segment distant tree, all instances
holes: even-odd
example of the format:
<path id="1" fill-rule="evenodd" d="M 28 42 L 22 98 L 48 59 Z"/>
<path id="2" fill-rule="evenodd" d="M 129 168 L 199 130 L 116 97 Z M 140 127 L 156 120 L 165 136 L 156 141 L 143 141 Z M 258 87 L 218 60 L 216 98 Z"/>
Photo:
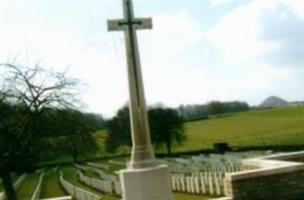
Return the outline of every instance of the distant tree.
<path id="1" fill-rule="evenodd" d="M 151 137 L 154 144 L 155 145 L 165 144 L 169 156 L 171 153 L 172 144 L 175 142 L 181 144 L 185 137 L 183 130 L 183 121 L 182 119 L 176 110 L 168 108 L 153 108 L 148 111 Z M 125 145 L 131 146 L 131 137 L 130 124 L 129 111 L 128 107 L 123 107 L 117 112 L 116 116 L 109 120 L 107 124 L 107 128 L 109 133 L 106 143 L 107 150 L 111 152 L 115 151 L 118 146 Z"/>
<path id="2" fill-rule="evenodd" d="M 131 146 L 131 136 L 130 123 L 129 110 L 127 106 L 125 106 L 118 110 L 118 111 L 115 116 L 111 119 L 107 121 L 107 129 L 109 134 L 106 140 L 106 150 L 109 152 L 114 152 L 119 146 L 126 145 Z"/>
<path id="3" fill-rule="evenodd" d="M 179 114 L 184 120 L 185 121 L 201 119 L 205 119 L 208 118 L 208 113 L 207 106 L 205 105 L 180 105 L 177 109 L 177 110 Z"/>
<path id="4" fill-rule="evenodd" d="M 0 150 L 0 165 L 1 177 L 3 182 L 3 186 L 8 200 L 13 200 L 17 199 L 15 192 L 12 188 L 10 173 L 15 171 L 20 172 L 30 170 L 37 160 L 38 149 L 41 133 L 44 129 L 42 121 L 42 115 L 48 108 L 67 107 L 74 105 L 76 96 L 75 89 L 78 84 L 77 80 L 66 77 L 65 73 L 54 73 L 45 70 L 37 65 L 33 68 L 10 64 L 0 64 L 0 66 L 5 68 L 2 76 L 5 83 L 0 87 L 2 105 L 1 103 L 0 136 L 1 145 Z"/>
<path id="5" fill-rule="evenodd" d="M 240 102 L 238 101 L 226 102 L 212 101 L 207 104 L 207 107 L 209 115 L 220 114 L 237 112 L 246 111 L 250 110 L 249 109 L 249 107 L 247 103 L 245 102 Z"/>
<path id="6" fill-rule="evenodd" d="M 154 144 L 165 144 L 167 151 L 168 155 L 172 155 L 172 144 L 176 142 L 177 144 L 181 144 L 185 139 L 185 136 L 183 128 L 183 120 L 175 109 L 167 108 L 156 108 L 149 110 L 150 130 L 151 130 L 152 140 Z"/>
<path id="7" fill-rule="evenodd" d="M 224 104 L 218 101 L 212 101 L 207 104 L 208 114 L 211 115 L 217 114 L 221 114 L 226 112 Z"/>
<path id="8" fill-rule="evenodd" d="M 91 153 L 95 153 L 98 149 L 98 147 L 92 135 L 97 129 L 96 122 L 91 120 L 92 115 L 88 115 L 77 110 L 71 109 L 63 109 L 57 110 L 56 117 L 55 122 L 51 123 L 53 129 L 56 134 L 61 135 L 56 138 L 57 142 L 56 146 L 65 152 L 70 154 L 75 162 L 78 162 L 79 155 L 87 155 Z"/>
<path id="9" fill-rule="evenodd" d="M 106 122 L 102 115 L 93 113 L 82 113 L 84 114 L 87 121 L 90 126 L 90 129 L 96 131 L 100 130 L 105 129 L 106 125 Z"/>
<path id="10" fill-rule="evenodd" d="M 226 111 L 227 109 L 227 112 L 235 112 L 248 111 L 249 109 L 249 105 L 245 102 L 235 101 L 231 101 L 233 102 L 226 102 L 225 105 L 227 107 Z"/>
<path id="11" fill-rule="evenodd" d="M 234 101 L 228 102 L 212 101 L 206 104 L 183 105 L 181 105 L 177 108 L 179 115 L 183 117 L 184 121 L 207 119 L 209 118 L 209 115 L 214 115 L 227 113 L 238 112 L 247 111 L 250 109 L 248 104 L 246 102 Z"/>

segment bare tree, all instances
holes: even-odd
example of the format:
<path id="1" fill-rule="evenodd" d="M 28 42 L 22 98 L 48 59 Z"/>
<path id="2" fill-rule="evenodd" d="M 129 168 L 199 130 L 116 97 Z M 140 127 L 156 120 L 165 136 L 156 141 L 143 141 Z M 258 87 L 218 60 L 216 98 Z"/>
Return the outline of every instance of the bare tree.
<path id="1" fill-rule="evenodd" d="M 0 67 L 4 67 L 5 69 L 2 75 L 4 83 L 0 89 L 0 112 L 1 117 L 0 126 L 0 142 L 2 146 L 0 149 L 0 166 L 1 176 L 6 194 L 7 200 L 13 200 L 17 199 L 15 194 L 12 189 L 10 176 L 10 172 L 24 170 L 20 168 L 20 162 L 33 164 L 35 156 L 37 153 L 37 145 L 41 138 L 39 134 L 43 128 L 41 121 L 41 117 L 46 110 L 50 108 L 67 107 L 74 107 L 77 101 L 77 91 L 76 89 L 79 84 L 78 80 L 66 77 L 66 73 L 55 73 L 44 69 L 37 65 L 34 67 L 27 67 L 6 63 L 0 65 Z"/>
<path id="2" fill-rule="evenodd" d="M 75 85 L 79 84 L 79 80 L 70 78 L 67 77 L 65 72 L 61 73 L 55 73 L 44 69 L 37 65 L 32 68 L 10 64 L 0 64 L 0 66 L 4 66 L 8 69 L 5 71 L 6 75 L 5 80 L 7 89 L 6 94 L 13 100 L 23 104 L 27 107 L 28 111 L 35 111 L 37 112 L 43 110 L 43 106 L 44 107 L 73 106 L 75 102 L 76 98 L 73 98 L 75 94 Z"/>

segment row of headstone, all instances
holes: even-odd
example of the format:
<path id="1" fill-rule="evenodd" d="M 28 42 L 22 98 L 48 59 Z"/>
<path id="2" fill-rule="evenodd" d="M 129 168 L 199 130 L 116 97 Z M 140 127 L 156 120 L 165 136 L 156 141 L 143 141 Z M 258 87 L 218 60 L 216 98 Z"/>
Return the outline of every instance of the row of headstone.
<path id="1" fill-rule="evenodd" d="M 216 172 L 227 172 L 229 173 L 238 171 L 242 170 L 242 166 L 241 162 L 228 161 L 221 163 L 217 163 L 213 162 L 209 163 L 199 162 L 191 162 L 191 160 L 187 161 L 183 158 L 183 162 L 181 165 L 181 161 L 179 158 L 179 162 L 175 162 L 169 161 L 166 163 L 169 167 L 169 170 L 173 173 L 194 173 L 207 171 Z M 184 164 L 187 163 L 188 161 L 188 164 Z"/>
<path id="2" fill-rule="evenodd" d="M 226 172 L 228 173 L 235 172 L 243 170 L 243 169 L 240 164 L 234 164 L 228 165 L 224 167 L 213 167 L 215 168 L 209 167 L 204 167 L 197 165 L 193 164 L 192 166 L 180 166 L 174 165 L 176 166 L 169 165 L 170 172 L 173 173 L 182 173 L 186 174 L 189 173 L 195 173 L 207 171 L 210 172 Z M 202 163 L 201 165 L 203 165 Z"/>
<path id="3" fill-rule="evenodd" d="M 77 165 L 79 164 L 74 164 L 74 165 L 76 168 L 81 170 L 85 172 L 85 171 L 89 169 L 93 169 L 95 173 L 97 173 L 101 179 L 109 181 L 113 181 L 113 182 L 118 180 L 118 176 L 113 174 L 110 174 L 103 170 L 102 169 L 91 166 L 87 165 L 89 166 Z"/>
<path id="4" fill-rule="evenodd" d="M 74 167 L 81 170 L 85 171 L 89 168 L 83 165 L 75 164 L 74 164 Z"/>
<path id="5" fill-rule="evenodd" d="M 109 170 L 110 168 L 110 166 L 105 164 L 100 164 L 89 162 L 85 164 L 87 164 L 87 165 L 92 167 L 99 168 L 105 170 Z"/>
<path id="6" fill-rule="evenodd" d="M 108 160 L 108 163 L 118 165 L 126 167 L 124 166 L 126 166 L 126 162 L 122 161 L 112 160 Z"/>
<path id="7" fill-rule="evenodd" d="M 57 172 L 59 168 L 59 165 L 57 165 L 57 166 L 53 168 L 53 172 Z"/>
<path id="8" fill-rule="evenodd" d="M 26 179 L 27 175 L 28 174 L 23 174 L 23 176 L 22 174 L 14 184 L 14 189 L 17 190 L 19 189 L 23 181 Z"/>
<path id="9" fill-rule="evenodd" d="M 88 186 L 89 186 L 98 190 L 102 192 L 112 194 L 113 192 L 112 186 L 112 182 L 110 181 L 102 180 L 85 176 L 79 169 L 78 172 L 77 170 L 79 180 Z"/>
<path id="10" fill-rule="evenodd" d="M 109 174 L 103 170 L 95 168 L 94 167 L 94 171 L 99 175 L 101 179 L 110 181 L 114 181 L 113 182 L 118 180 L 118 176 L 117 175 Z"/>
<path id="11" fill-rule="evenodd" d="M 62 172 L 61 171 L 59 180 L 62 186 L 65 190 L 68 193 L 74 198 L 72 199 L 81 200 L 99 200 L 102 198 L 97 195 L 82 188 L 75 186 L 64 179 L 63 176 Z"/>
<path id="12" fill-rule="evenodd" d="M 119 180 L 117 181 L 112 182 L 114 183 L 114 190 L 115 194 L 119 195 L 120 197 L 122 194 L 121 184 Z"/>
<path id="13" fill-rule="evenodd" d="M 121 187 L 119 182 L 117 181 L 108 180 L 104 180 L 88 177 L 84 175 L 82 171 L 78 170 L 77 172 L 78 174 L 79 180 L 87 185 L 100 191 L 105 193 L 112 194 L 121 195 Z"/>
<path id="14" fill-rule="evenodd" d="M 216 196 L 223 195 L 224 193 L 224 188 L 223 177 L 219 175 L 209 173 L 209 174 L 205 175 L 202 173 L 194 175 L 191 176 L 187 176 L 182 174 L 177 174 L 172 176 L 171 179 L 172 190 L 178 192 L 183 192 L 193 194 L 207 194 L 211 196 Z"/>
<path id="15" fill-rule="evenodd" d="M 50 198 L 44 199 L 39 199 L 42 200 L 72 200 L 72 196 L 63 196 L 61 197 Z"/>
<path id="16" fill-rule="evenodd" d="M 38 200 L 40 196 L 42 183 L 44 176 L 45 173 L 43 172 L 40 174 L 39 181 L 33 194 L 31 200 Z"/>

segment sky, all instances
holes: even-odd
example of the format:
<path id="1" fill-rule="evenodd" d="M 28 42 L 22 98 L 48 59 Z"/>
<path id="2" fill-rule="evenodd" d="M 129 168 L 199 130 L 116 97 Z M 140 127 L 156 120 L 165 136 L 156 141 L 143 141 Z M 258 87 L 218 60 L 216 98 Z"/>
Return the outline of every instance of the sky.
<path id="1" fill-rule="evenodd" d="M 252 105 L 256 105 L 272 94 L 290 101 L 304 100 L 304 38 L 304 1 L 300 0 L 194 0 L 133 0 L 136 17 L 153 17 L 153 30 L 142 30 L 137 32 L 147 105 L 161 103 L 170 107 L 176 107 L 181 104 L 203 104 L 212 100 L 229 101 L 236 100 L 245 101 Z M 57 71 L 68 71 L 69 75 L 79 79 L 87 85 L 81 92 L 83 110 L 102 114 L 107 117 L 113 116 L 118 109 L 128 101 L 128 93 L 127 70 L 125 54 L 124 37 L 122 32 L 107 32 L 106 19 L 122 19 L 122 4 L 120 0 L 0 0 L 0 64 L 16 58 L 19 63 L 29 66 L 39 63 L 44 67 Z"/>

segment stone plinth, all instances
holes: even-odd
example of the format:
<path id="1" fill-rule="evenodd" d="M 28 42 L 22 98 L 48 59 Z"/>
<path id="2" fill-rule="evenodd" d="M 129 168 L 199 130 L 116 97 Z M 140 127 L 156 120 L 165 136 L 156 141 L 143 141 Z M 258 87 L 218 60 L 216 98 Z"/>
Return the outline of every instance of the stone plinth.
<path id="1" fill-rule="evenodd" d="M 120 171 L 120 177 L 122 186 L 123 200 L 172 200 L 173 198 L 170 185 L 170 175 L 167 166 L 163 165 L 158 166 L 149 168 L 139 169 L 126 169 Z"/>

